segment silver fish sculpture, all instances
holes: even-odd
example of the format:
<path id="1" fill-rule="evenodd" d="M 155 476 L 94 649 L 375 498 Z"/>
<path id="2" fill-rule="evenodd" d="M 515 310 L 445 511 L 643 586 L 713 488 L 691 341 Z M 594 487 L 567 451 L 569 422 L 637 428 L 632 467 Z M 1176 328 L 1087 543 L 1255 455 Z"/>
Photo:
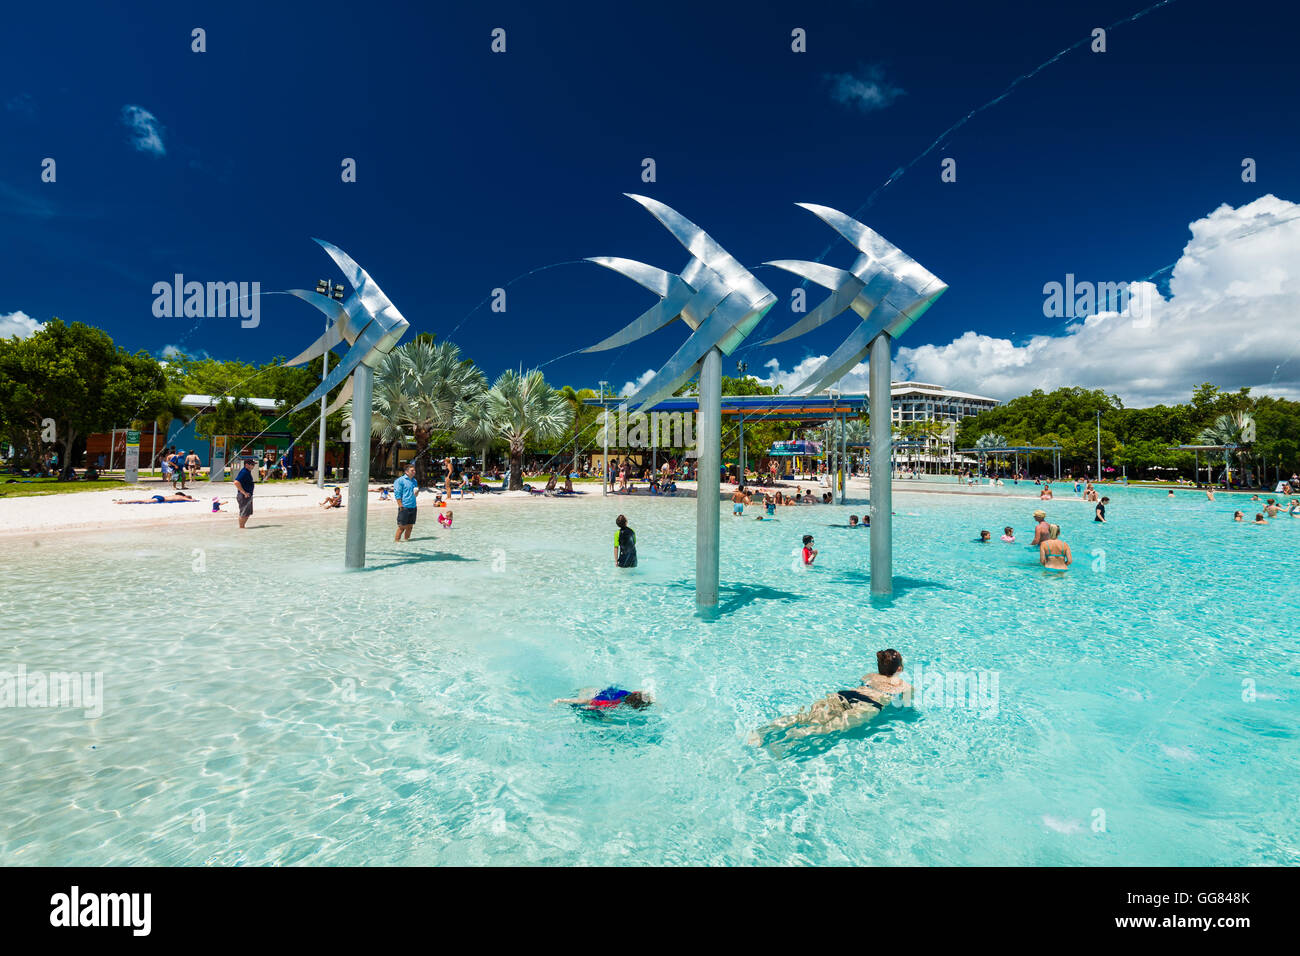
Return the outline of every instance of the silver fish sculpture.
<path id="1" fill-rule="evenodd" d="M 340 302 L 314 291 L 295 289 L 287 292 L 317 307 L 332 323 L 321 337 L 304 351 L 286 362 L 285 366 L 296 366 L 322 355 L 345 340 L 351 346 L 340 362 L 314 391 L 294 408 L 295 412 L 315 403 L 342 383 L 343 388 L 326 410 L 326 416 L 341 407 L 352 395 L 352 374 L 359 364 L 375 369 L 401 338 L 410 325 L 370 275 L 345 252 L 327 241 L 315 239 L 336 263 L 354 289 L 353 295 Z"/>
<path id="2" fill-rule="evenodd" d="M 832 295 L 792 326 L 762 344 L 773 345 L 788 341 L 819 327 L 851 307 L 863 321 L 860 325 L 810 376 L 792 390 L 792 394 L 812 394 L 836 383 L 868 354 L 872 341 L 883 332 L 895 338 L 905 332 L 949 287 L 895 245 L 862 223 L 833 208 L 807 203 L 796 203 L 825 221 L 861 252 L 850 271 L 803 260 L 780 260 L 764 263 L 792 273 L 830 290 Z"/>
<path id="3" fill-rule="evenodd" d="M 692 255 L 680 276 L 637 261 L 614 257 L 591 257 L 587 260 L 625 275 L 660 296 L 660 301 L 624 328 L 583 352 L 602 351 L 631 343 L 679 318 L 691 328 L 692 334 L 658 373 L 627 402 L 630 409 L 651 407 L 672 394 L 695 374 L 705 354 L 716 345 L 727 356 L 734 351 L 776 301 L 776 297 L 733 257 L 697 225 L 659 201 L 639 195 L 625 194 L 648 210 Z"/>

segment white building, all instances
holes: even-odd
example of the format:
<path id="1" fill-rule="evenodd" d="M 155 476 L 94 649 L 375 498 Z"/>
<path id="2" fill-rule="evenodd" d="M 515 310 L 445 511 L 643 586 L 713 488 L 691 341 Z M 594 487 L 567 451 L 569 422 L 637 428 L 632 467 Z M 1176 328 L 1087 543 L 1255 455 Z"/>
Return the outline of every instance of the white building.
<path id="1" fill-rule="evenodd" d="M 892 423 L 896 431 L 906 423 L 920 421 L 936 421 L 955 424 L 965 418 L 996 407 L 999 403 L 996 399 L 953 390 L 932 384 L 910 381 L 900 382 L 891 382 Z"/>

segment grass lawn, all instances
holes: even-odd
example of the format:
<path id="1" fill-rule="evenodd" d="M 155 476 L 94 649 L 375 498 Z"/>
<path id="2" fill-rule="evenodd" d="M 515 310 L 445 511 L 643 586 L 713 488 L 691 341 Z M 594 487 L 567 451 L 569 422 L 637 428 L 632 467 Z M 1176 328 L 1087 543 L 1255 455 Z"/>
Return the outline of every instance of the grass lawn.
<path id="1" fill-rule="evenodd" d="M 8 478 L 0 478 L 0 498 L 10 497 L 41 496 L 120 488 L 127 487 L 121 479 L 113 478 L 102 478 L 97 481 L 75 481 L 61 482 L 51 478 L 18 479 L 13 483 L 6 483 Z"/>

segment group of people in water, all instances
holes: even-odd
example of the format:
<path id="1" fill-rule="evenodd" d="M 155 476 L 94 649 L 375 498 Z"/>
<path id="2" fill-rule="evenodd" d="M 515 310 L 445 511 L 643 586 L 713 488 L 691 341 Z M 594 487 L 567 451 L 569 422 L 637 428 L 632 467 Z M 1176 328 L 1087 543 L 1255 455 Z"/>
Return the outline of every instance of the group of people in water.
<path id="1" fill-rule="evenodd" d="M 833 496 L 831 492 L 823 492 L 819 498 L 813 496 L 812 492 L 796 487 L 795 495 L 785 495 L 779 491 L 769 494 L 764 492 L 761 496 L 761 503 L 767 518 L 775 516 L 777 507 L 818 504 L 833 504 Z M 745 507 L 754 504 L 754 496 L 745 485 L 740 485 L 732 495 L 733 517 L 743 517 Z M 757 520 L 763 520 L 765 515 L 760 515 Z"/>
<path id="2" fill-rule="evenodd" d="M 1256 527 L 1268 524 L 1269 519 L 1277 518 L 1283 512 L 1283 505 L 1278 503 L 1276 499 L 1270 497 L 1263 505 L 1262 510 L 1257 513 L 1253 522 L 1248 522 Z M 1286 507 L 1286 514 L 1291 517 L 1300 517 L 1300 499 L 1292 498 Z M 1233 516 L 1233 521 L 1240 523 L 1245 521 L 1242 510 L 1235 510 Z M 1259 495 L 1254 495 L 1250 501 L 1257 502 L 1261 500 Z"/>
<path id="3" fill-rule="evenodd" d="M 1045 510 L 1039 509 L 1032 512 L 1036 530 L 1028 546 L 1037 549 L 1039 564 L 1045 569 L 1051 571 L 1067 571 L 1074 560 L 1069 544 L 1060 537 L 1061 531 L 1060 524 L 1047 523 Z M 1094 522 L 1105 523 L 1105 505 L 1110 502 L 1108 497 L 1102 497 L 1096 506 Z M 1014 528 L 1010 526 L 1005 526 L 1000 540 L 1005 543 L 1012 544 L 1016 543 Z M 993 542 L 992 531 L 982 530 L 975 542 L 984 544 Z"/>

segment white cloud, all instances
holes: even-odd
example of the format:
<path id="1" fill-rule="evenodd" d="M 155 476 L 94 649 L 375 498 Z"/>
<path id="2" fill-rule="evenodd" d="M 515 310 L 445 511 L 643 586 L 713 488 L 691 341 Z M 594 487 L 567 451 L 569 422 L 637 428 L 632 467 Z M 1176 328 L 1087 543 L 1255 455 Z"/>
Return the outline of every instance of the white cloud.
<path id="1" fill-rule="evenodd" d="M 1031 317 L 1049 330 L 1019 342 L 970 330 L 947 344 L 897 348 L 893 379 L 914 379 L 1002 399 L 1063 386 L 1102 388 L 1134 406 L 1187 401 L 1194 387 L 1207 380 L 1227 390 L 1249 385 L 1258 393 L 1300 398 L 1300 342 L 1295 333 L 1295 318 L 1300 312 L 1300 272 L 1293 267 L 1300 255 L 1300 205 L 1268 195 L 1237 209 L 1224 205 L 1189 225 L 1192 237 L 1172 271 L 1169 300 L 1163 298 L 1146 282 L 1150 316 L 1138 321 L 1112 312 L 1097 313 L 1055 332 L 1060 320 Z M 791 373 L 772 360 L 768 384 L 796 385 L 823 358 L 818 356 L 804 359 Z M 866 391 L 867 365 L 857 365 L 840 384 L 847 391 Z M 1113 277 L 1078 276 L 1098 283 Z"/>
<path id="2" fill-rule="evenodd" d="M 122 110 L 122 121 L 133 131 L 132 143 L 137 150 L 159 156 L 165 155 L 166 151 L 162 138 L 160 125 L 156 117 L 149 111 L 138 105 L 125 105 Z"/>
<path id="3" fill-rule="evenodd" d="M 651 381 L 657 372 L 653 369 L 648 369 L 633 381 L 625 382 L 619 393 L 619 397 L 630 397 Z"/>
<path id="4" fill-rule="evenodd" d="M 884 80 L 882 67 L 877 66 L 858 70 L 858 74 L 848 73 L 831 74 L 826 76 L 831 86 L 831 96 L 837 102 L 843 105 L 854 107 L 864 112 L 885 108 L 906 91 L 893 86 Z"/>
<path id="5" fill-rule="evenodd" d="M 166 344 L 159 353 L 160 359 L 165 360 L 186 357 L 194 359 L 206 359 L 211 356 L 205 350 L 182 347 L 174 344 Z"/>
<path id="6" fill-rule="evenodd" d="M 15 336 L 22 338 L 26 338 L 41 330 L 45 326 L 20 310 L 5 314 L 0 314 L 0 338 L 7 338 Z"/>

